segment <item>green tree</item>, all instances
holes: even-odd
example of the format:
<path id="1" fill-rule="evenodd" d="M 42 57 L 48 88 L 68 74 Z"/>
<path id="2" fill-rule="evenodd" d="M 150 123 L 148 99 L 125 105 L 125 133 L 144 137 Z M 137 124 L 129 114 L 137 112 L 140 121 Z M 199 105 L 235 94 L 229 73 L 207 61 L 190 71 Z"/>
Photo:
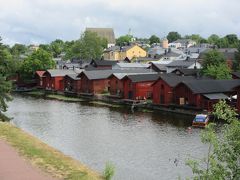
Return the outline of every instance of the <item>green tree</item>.
<path id="1" fill-rule="evenodd" d="M 216 45 L 220 38 L 218 35 L 214 34 L 212 34 L 212 35 L 208 37 L 208 41 L 211 45 L 212 44 Z"/>
<path id="2" fill-rule="evenodd" d="M 186 39 L 190 39 L 194 41 L 196 41 L 196 43 L 200 43 L 203 38 L 198 34 L 191 34 L 193 35 L 188 36 L 190 35 L 185 36 Z"/>
<path id="3" fill-rule="evenodd" d="M 224 37 L 224 39 L 225 37 L 228 42 L 230 46 L 235 47 L 237 46 L 235 45 L 237 45 L 239 41 L 237 35 L 235 34 L 229 34 Z"/>
<path id="4" fill-rule="evenodd" d="M 228 48 L 229 47 L 229 43 L 227 38 L 223 37 L 225 38 L 221 38 L 217 41 L 216 45 L 219 47 L 217 48 Z"/>
<path id="5" fill-rule="evenodd" d="M 55 63 L 52 58 L 52 55 L 48 52 L 40 48 L 36 51 L 35 51 L 25 59 L 24 60 L 22 64 L 20 69 L 21 75 L 23 79 L 31 79 L 37 70 L 45 70 L 55 68 Z"/>
<path id="6" fill-rule="evenodd" d="M 11 98 L 10 96 L 11 84 L 7 79 L 7 77 L 11 74 L 13 70 L 13 66 L 11 65 L 13 62 L 13 60 L 8 48 L 1 43 L 1 36 L 0 39 L 0 116 L 2 111 L 6 111 L 7 107 L 6 101 L 10 100 Z"/>
<path id="7" fill-rule="evenodd" d="M 80 39 L 76 41 L 72 47 L 71 52 L 72 56 L 78 58 L 87 60 L 92 59 L 96 59 L 94 60 L 101 59 L 103 52 L 104 48 L 108 47 L 107 46 L 107 42 L 106 39 L 99 37 L 96 33 L 88 31 L 84 31 L 86 32 L 82 34 Z"/>
<path id="8" fill-rule="evenodd" d="M 11 49 L 11 54 L 14 56 L 19 57 L 19 55 L 24 54 L 25 54 L 26 50 L 27 52 L 27 47 L 25 45 L 21 44 L 15 44 Z"/>
<path id="9" fill-rule="evenodd" d="M 62 40 L 58 39 L 56 39 L 56 40 L 50 43 L 50 49 L 53 55 L 54 58 L 55 56 L 55 58 L 63 52 L 64 46 L 64 42 Z"/>
<path id="10" fill-rule="evenodd" d="M 155 43 L 160 43 L 160 38 L 155 35 L 153 35 L 149 38 L 150 44 L 151 45 Z"/>
<path id="11" fill-rule="evenodd" d="M 120 36 L 120 37 L 116 39 L 116 45 L 121 46 L 131 45 L 130 44 L 130 43 L 133 37 L 130 35 L 123 35 L 125 36 Z"/>
<path id="12" fill-rule="evenodd" d="M 191 167 L 194 177 L 192 178 L 197 179 L 209 180 L 214 179 L 227 179 L 236 180 L 240 179 L 240 132 L 240 121 L 236 117 L 236 113 L 225 101 L 221 101 L 214 106 L 213 115 L 219 119 L 224 119 L 227 123 L 219 130 L 216 129 L 216 124 L 211 122 L 201 134 L 201 138 L 202 142 L 208 145 L 208 152 L 206 156 L 201 161 L 197 160 L 189 159 L 186 164 Z"/>
<path id="13" fill-rule="evenodd" d="M 170 43 L 179 39 L 181 39 L 181 35 L 177 32 L 172 32 L 174 31 L 170 32 L 169 32 L 167 36 L 167 38 Z"/>
<path id="14" fill-rule="evenodd" d="M 212 50 L 208 51 L 204 56 L 203 61 L 202 67 L 203 65 L 203 70 L 204 70 L 208 67 L 206 66 L 212 65 L 216 65 L 218 66 L 220 64 L 225 63 L 225 59 L 222 53 L 217 51 L 218 50 Z"/>
<path id="15" fill-rule="evenodd" d="M 229 67 L 228 67 L 226 63 L 220 63 L 222 64 L 214 65 L 208 65 L 206 69 L 203 70 L 204 75 L 211 77 L 215 79 L 231 79 L 231 71 Z"/>

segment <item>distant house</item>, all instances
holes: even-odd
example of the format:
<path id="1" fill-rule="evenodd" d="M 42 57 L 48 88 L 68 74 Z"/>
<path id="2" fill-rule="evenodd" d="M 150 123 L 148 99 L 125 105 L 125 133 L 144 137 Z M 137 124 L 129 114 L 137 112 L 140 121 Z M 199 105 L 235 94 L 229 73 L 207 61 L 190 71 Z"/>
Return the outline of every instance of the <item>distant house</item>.
<path id="1" fill-rule="evenodd" d="M 131 70 L 140 69 L 146 69 L 150 66 L 149 64 L 135 63 L 115 63 L 117 64 L 113 65 L 112 69 L 118 69 L 125 70 L 129 70 L 133 69 Z"/>
<path id="2" fill-rule="evenodd" d="M 179 105 L 186 105 L 200 109 L 205 109 L 209 111 L 213 111 L 213 105 L 222 99 L 228 99 L 231 95 L 235 95 L 237 94 L 236 90 L 234 90 L 235 87 L 240 85 L 240 80 L 197 80 L 199 81 L 193 80 L 195 81 L 184 81 L 178 84 L 175 88 L 175 103 Z"/>
<path id="3" fill-rule="evenodd" d="M 201 69 L 201 64 L 199 63 L 195 60 L 176 60 L 166 65 L 167 69 L 167 73 L 170 73 L 176 69 Z"/>
<path id="4" fill-rule="evenodd" d="M 159 76 L 159 75 L 155 73 L 156 74 L 146 74 L 128 75 L 123 78 L 124 93 L 123 91 L 124 99 L 130 99 L 134 100 L 139 99 L 143 99 L 152 98 L 152 93 L 153 89 L 152 86 L 153 82 L 157 80 Z"/>
<path id="5" fill-rule="evenodd" d="M 64 91 L 64 77 L 67 75 L 73 75 L 77 74 L 81 72 L 80 70 L 68 70 L 58 69 L 54 69 L 52 70 L 48 70 L 42 75 L 45 76 L 44 81 L 44 83 L 42 83 L 46 86 L 44 87 L 46 90 L 59 91 Z"/>
<path id="6" fill-rule="evenodd" d="M 167 72 L 167 68 L 165 64 L 151 63 L 150 67 L 148 68 L 151 69 L 156 72 L 162 73 L 166 73 Z"/>
<path id="7" fill-rule="evenodd" d="M 134 58 L 142 57 L 146 57 L 147 55 L 146 51 L 140 47 L 136 45 L 131 45 L 133 46 L 121 46 L 123 47 L 118 46 L 114 46 L 109 48 L 104 51 L 104 60 L 124 60 L 125 58 L 129 58 L 127 59 L 132 60 Z"/>
<path id="8" fill-rule="evenodd" d="M 112 67 L 118 62 L 116 61 L 99 60 L 92 60 L 89 65 L 89 66 L 86 67 L 86 70 L 95 70 L 102 69 L 100 70 L 112 69 Z"/>
<path id="9" fill-rule="evenodd" d="M 108 43 L 108 48 L 112 46 L 115 46 L 116 43 L 115 36 L 113 28 L 86 28 L 86 32 L 87 31 L 98 33 L 97 34 L 99 37 L 107 39 Z"/>
<path id="10" fill-rule="evenodd" d="M 177 49 L 182 48 L 188 48 L 192 46 L 196 45 L 196 41 L 194 41 L 190 39 L 179 39 L 171 43 L 169 43 L 169 47 L 170 47 L 179 48 Z"/>
<path id="11" fill-rule="evenodd" d="M 153 90 L 153 104 L 158 105 L 168 105 L 173 104 L 174 100 L 174 93 L 173 88 L 179 83 L 183 81 L 192 80 L 196 80 L 196 78 L 192 76 L 179 76 L 169 73 L 171 74 L 161 74 L 159 78 L 152 84 Z"/>
<path id="12" fill-rule="evenodd" d="M 197 76 L 195 77 L 199 76 L 200 70 L 201 69 L 190 69 L 181 68 L 177 69 L 171 72 L 173 73 L 180 76 Z"/>

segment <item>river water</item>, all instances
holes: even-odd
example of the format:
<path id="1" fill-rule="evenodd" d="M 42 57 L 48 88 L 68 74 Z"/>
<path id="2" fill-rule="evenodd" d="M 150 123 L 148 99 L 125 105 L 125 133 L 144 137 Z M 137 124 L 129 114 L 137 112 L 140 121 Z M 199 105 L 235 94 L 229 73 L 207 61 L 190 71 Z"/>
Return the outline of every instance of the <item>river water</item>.
<path id="1" fill-rule="evenodd" d="M 187 130 L 191 123 L 193 117 L 174 114 L 167 114 L 159 112 L 155 113 L 143 113 L 137 112 L 133 113 L 127 108 L 123 109 L 119 108 L 117 110 L 112 108 L 80 103 L 70 103 L 51 100 L 40 99 L 18 95 L 14 95 L 14 100 L 9 103 L 8 115 L 14 117 L 12 123 L 40 139 L 51 146 L 80 161 L 95 170 L 103 172 L 106 162 L 110 162 L 115 165 L 116 173 L 113 179 L 120 180 L 156 180 L 160 179 L 164 180 L 191 177 L 191 169 L 184 164 L 188 157 L 202 157 L 207 152 L 207 147 L 201 143 L 199 135 L 200 129 Z"/>

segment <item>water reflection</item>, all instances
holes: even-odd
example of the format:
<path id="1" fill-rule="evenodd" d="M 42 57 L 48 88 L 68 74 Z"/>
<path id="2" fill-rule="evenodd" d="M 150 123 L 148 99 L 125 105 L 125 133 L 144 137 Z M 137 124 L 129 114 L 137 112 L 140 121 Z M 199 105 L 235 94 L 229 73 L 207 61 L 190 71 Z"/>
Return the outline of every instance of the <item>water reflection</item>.
<path id="1" fill-rule="evenodd" d="M 206 152 L 206 147 L 200 142 L 199 133 L 200 129 L 194 129 L 190 133 L 186 128 L 191 125 L 192 117 L 173 114 L 161 113 L 139 113 L 141 112 L 132 113 L 126 109 L 117 109 L 89 105 L 85 103 L 68 103 L 51 100 L 36 99 L 29 97 L 15 96 L 13 101 L 9 105 L 9 110 L 8 114 L 15 118 L 12 122 L 52 146 L 80 161 L 101 172 L 104 168 L 106 162 L 110 161 L 114 163 L 116 167 L 116 174 L 115 179 L 171 179 L 175 179 L 179 176 L 184 177 L 192 175 L 190 169 L 185 166 L 185 160 L 188 154 L 199 157 Z"/>

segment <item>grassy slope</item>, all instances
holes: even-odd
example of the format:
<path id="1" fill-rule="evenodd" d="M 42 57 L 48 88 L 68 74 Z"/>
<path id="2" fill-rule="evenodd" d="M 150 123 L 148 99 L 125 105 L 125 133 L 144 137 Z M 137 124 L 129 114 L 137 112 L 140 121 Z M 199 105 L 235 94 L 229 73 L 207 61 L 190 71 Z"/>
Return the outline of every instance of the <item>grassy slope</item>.
<path id="1" fill-rule="evenodd" d="M 18 128 L 10 124 L 11 123 L 0 122 L 0 138 L 4 139 L 8 142 L 20 152 L 24 156 L 28 158 L 33 164 L 38 166 L 49 173 L 56 177 L 63 179 L 83 180 L 87 180 L 103 179 L 99 174 L 89 169 L 85 166 L 76 161 L 71 158 L 64 155 L 60 152 L 50 147 L 36 138 L 24 132 Z"/>

